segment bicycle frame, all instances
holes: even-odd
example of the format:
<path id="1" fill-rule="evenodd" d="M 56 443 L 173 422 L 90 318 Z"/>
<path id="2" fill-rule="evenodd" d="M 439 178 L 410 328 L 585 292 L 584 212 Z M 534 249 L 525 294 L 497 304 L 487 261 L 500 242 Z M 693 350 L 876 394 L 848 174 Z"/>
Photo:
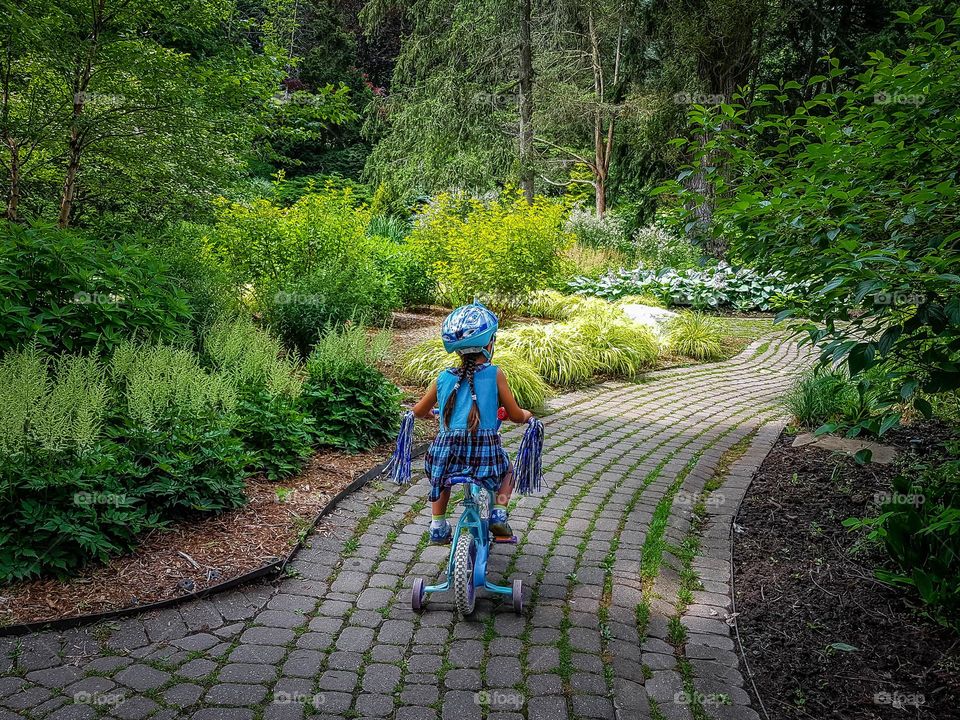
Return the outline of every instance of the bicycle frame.
<path id="1" fill-rule="evenodd" d="M 474 536 L 473 578 L 475 587 L 483 587 L 489 591 L 497 594 L 510 595 L 513 591 L 511 587 L 497 585 L 487 580 L 486 572 L 491 543 L 489 527 L 489 520 L 481 516 L 478 501 L 481 489 L 467 478 L 454 478 L 453 484 L 465 484 L 464 508 L 453 534 L 450 547 L 455 550 L 462 532 L 469 532 Z M 451 551 L 447 567 L 446 578 L 443 583 L 424 587 L 424 593 L 440 592 L 450 590 L 454 569 L 454 553 Z M 493 495 L 487 492 L 487 518 L 493 506 Z"/>

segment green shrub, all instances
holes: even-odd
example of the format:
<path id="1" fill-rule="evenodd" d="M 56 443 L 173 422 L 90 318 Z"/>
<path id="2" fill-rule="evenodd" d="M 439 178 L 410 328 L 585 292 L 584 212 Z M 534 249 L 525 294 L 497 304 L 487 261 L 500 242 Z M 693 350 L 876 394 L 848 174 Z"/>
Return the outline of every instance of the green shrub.
<path id="1" fill-rule="evenodd" d="M 64 355 L 53 361 L 33 347 L 5 355 L 0 362 L 0 426 L 5 430 L 0 448 L 0 580 L 24 579 L 50 573 L 62 574 L 89 562 L 132 550 L 140 534 L 187 513 L 215 511 L 243 504 L 247 457 L 238 438 L 232 436 L 235 395 L 230 379 L 205 371 L 191 351 L 180 348 L 123 343 L 108 363 L 91 356 Z"/>
<path id="2" fill-rule="evenodd" d="M 354 452 L 365 450 L 393 439 L 398 428 L 401 414 L 401 391 L 374 367 L 356 363 L 321 382 L 308 381 L 304 393 L 305 404 L 317 422 L 316 435 L 319 444 Z"/>
<path id="3" fill-rule="evenodd" d="M 384 310 L 396 307 L 407 307 L 433 303 L 436 293 L 436 283 L 429 275 L 427 267 L 422 261 L 413 247 L 408 243 L 396 244 L 391 241 L 383 241 L 376 247 L 371 256 L 376 273 L 385 277 L 391 293 L 388 297 L 391 305 Z M 387 313 L 381 312 L 384 317 Z"/>
<path id="4" fill-rule="evenodd" d="M 559 289 L 564 289 L 566 285 L 572 278 L 581 277 L 596 281 L 609 274 L 616 272 L 633 263 L 630 256 L 618 250 L 607 248 L 596 248 L 575 243 L 567 248 L 564 252 L 561 265 L 562 269 L 552 285 Z"/>
<path id="5" fill-rule="evenodd" d="M 328 331 L 317 344 L 307 363 L 308 379 L 304 392 L 304 403 L 316 420 L 316 436 L 320 444 L 355 452 L 364 450 L 392 439 L 399 425 L 401 392 L 374 366 L 385 359 L 392 339 L 389 333 L 384 331 L 370 337 L 360 325 L 352 325 Z"/>
<path id="6" fill-rule="evenodd" d="M 597 368 L 595 359 L 591 354 L 584 351 L 584 340 L 574 325 L 565 324 L 552 324 L 548 325 L 524 325 L 511 328 L 500 333 L 498 340 L 500 348 L 512 350 L 519 356 L 534 366 L 538 373 L 548 382 L 555 385 L 566 386 L 581 384 L 590 378 Z"/>
<path id="7" fill-rule="evenodd" d="M 697 268 L 703 253 L 686 238 L 679 237 L 656 225 L 650 225 L 636 230 L 632 238 L 633 256 L 642 263 L 642 267 L 658 271 L 669 268 L 680 270 Z"/>
<path id="8" fill-rule="evenodd" d="M 908 468 L 892 481 L 892 490 L 880 504 L 878 517 L 862 520 L 850 519 L 843 523 L 849 527 L 864 527 L 870 530 L 868 538 L 883 544 L 896 569 L 880 569 L 876 574 L 882 580 L 893 585 L 912 587 L 940 620 L 956 625 L 960 606 L 960 460 L 955 458 L 960 451 L 960 443 L 953 441 L 946 444 L 951 459 L 936 463 L 922 462 Z"/>
<path id="9" fill-rule="evenodd" d="M 375 264 L 370 258 L 362 264 L 355 265 L 353 274 L 344 273 L 341 268 L 334 265 L 317 269 L 302 278 L 275 284 L 272 291 L 263 301 L 264 318 L 280 336 L 286 345 L 306 356 L 328 327 L 350 321 L 381 323 L 389 317 L 391 309 L 399 303 L 387 272 L 373 270 Z"/>
<path id="10" fill-rule="evenodd" d="M 127 338 L 168 341 L 189 339 L 192 319 L 187 297 L 176 285 L 165 266 L 150 254 L 130 244 L 104 244 L 82 233 L 39 226 L 27 227 L 0 221 L 0 351 L 20 348 L 34 342 L 42 349 L 54 352 L 104 350 L 108 351 Z"/>
<path id="11" fill-rule="evenodd" d="M 533 365 L 508 348 L 495 350 L 494 363 L 502 369 L 519 404 L 527 408 L 538 408 L 551 393 L 549 387 Z M 404 353 L 401 358 L 400 371 L 405 380 L 422 385 L 427 385 L 434 380 L 447 368 L 456 366 L 460 360 L 455 356 L 446 352 L 439 337 L 422 342 Z"/>
<path id="12" fill-rule="evenodd" d="M 215 322 L 221 318 L 235 316 L 243 311 L 239 290 L 227 271 L 213 254 L 205 234 L 209 229 L 205 226 L 181 222 L 156 239 L 144 243 L 151 253 L 167 265 L 170 278 L 184 294 L 191 311 L 191 323 L 196 335 L 200 335 Z"/>
<path id="13" fill-rule="evenodd" d="M 602 218 L 597 215 L 594 209 L 577 205 L 573 208 L 566 222 L 565 230 L 575 236 L 578 244 L 590 248 L 612 250 L 632 259 L 634 251 L 633 244 L 628 237 L 625 220 L 612 212 L 606 213 Z"/>
<path id="14" fill-rule="evenodd" d="M 570 238 L 563 228 L 563 206 L 539 197 L 530 205 L 518 194 L 510 194 L 489 202 L 470 200 L 443 194 L 422 212 L 410 237 L 411 242 L 443 297 L 456 306 L 481 295 L 516 296 L 547 286 L 561 270 L 563 250 L 570 244 Z"/>
<path id="15" fill-rule="evenodd" d="M 409 220 L 393 215 L 386 215 L 380 214 L 371 216 L 367 229 L 367 235 L 374 237 L 379 237 L 384 238 L 396 244 L 402 244 L 411 231 L 412 228 Z"/>
<path id="16" fill-rule="evenodd" d="M 566 295 L 555 290 L 543 290 L 530 293 L 524 299 L 520 306 L 520 312 L 529 316 L 554 320 L 564 320 L 571 316 L 574 310 L 580 303 L 582 299 L 578 296 Z"/>
<path id="17" fill-rule="evenodd" d="M 694 312 L 683 312 L 667 324 L 666 338 L 669 349 L 675 354 L 706 361 L 721 359 L 723 355 L 723 330 L 716 320 L 702 313 Z"/>
<path id="18" fill-rule="evenodd" d="M 784 397 L 784 404 L 797 423 L 804 427 L 815 428 L 840 415 L 844 406 L 849 400 L 851 390 L 848 377 L 844 373 L 837 371 L 824 371 L 815 369 L 805 372 Z"/>
<path id="19" fill-rule="evenodd" d="M 303 390 L 304 372 L 298 358 L 286 356 L 279 341 L 247 319 L 240 319 L 228 322 L 221 322 L 214 326 L 206 337 L 205 349 L 213 364 L 233 381 L 239 390 L 236 433 L 251 458 L 251 468 L 265 473 L 270 481 L 286 477 L 299 470 L 312 452 L 311 442 L 314 421 L 301 408 L 300 398 Z"/>

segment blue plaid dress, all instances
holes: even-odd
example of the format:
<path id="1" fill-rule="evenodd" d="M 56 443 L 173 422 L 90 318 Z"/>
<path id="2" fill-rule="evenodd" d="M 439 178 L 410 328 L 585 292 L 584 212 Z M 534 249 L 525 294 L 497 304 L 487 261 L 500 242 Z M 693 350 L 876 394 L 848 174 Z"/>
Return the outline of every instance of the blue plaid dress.
<path id="1" fill-rule="evenodd" d="M 425 468 L 432 485 L 430 500 L 437 500 L 443 491 L 451 486 L 451 479 L 460 476 L 471 477 L 474 482 L 491 491 L 498 489 L 504 477 L 510 470 L 510 460 L 501 443 L 497 413 L 499 402 L 496 383 L 497 367 L 487 363 L 477 366 L 474 379 L 480 416 L 480 428 L 472 433 L 467 427 L 467 420 L 472 403 L 468 385 L 465 381 L 454 393 L 458 377 L 454 370 L 443 371 L 437 380 L 438 402 L 441 418 L 441 429 L 428 450 L 425 461 Z M 449 428 L 443 424 L 443 409 L 448 400 L 455 403 Z"/>

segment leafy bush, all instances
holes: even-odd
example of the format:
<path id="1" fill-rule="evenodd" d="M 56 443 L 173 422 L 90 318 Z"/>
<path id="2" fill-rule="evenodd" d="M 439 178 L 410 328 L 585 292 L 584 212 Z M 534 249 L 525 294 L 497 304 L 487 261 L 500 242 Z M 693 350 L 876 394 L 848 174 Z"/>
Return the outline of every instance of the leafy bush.
<path id="1" fill-rule="evenodd" d="M 321 338 L 307 362 L 309 376 L 304 393 L 305 404 L 316 420 L 316 434 L 319 443 L 353 452 L 364 450 L 390 440 L 399 426 L 401 393 L 374 365 L 386 357 L 392 339 L 389 333 L 383 331 L 370 338 L 360 325 L 331 329 Z"/>
<path id="2" fill-rule="evenodd" d="M 679 272 L 669 269 L 657 272 L 640 268 L 607 276 L 596 281 L 581 276 L 569 283 L 570 288 L 579 293 L 614 299 L 633 294 L 652 294 L 670 305 L 688 305 L 697 308 L 715 308 L 731 306 L 739 310 L 768 310 L 781 305 L 787 295 L 802 290 L 802 284 L 786 282 L 785 275 L 779 272 L 763 275 L 746 268 L 735 269 L 722 262 L 711 268 Z"/>
<path id="3" fill-rule="evenodd" d="M 539 374 L 549 383 L 561 386 L 577 385 L 589 379 L 597 368 L 595 358 L 589 353 L 584 351 L 583 339 L 575 326 L 564 324 L 552 324 L 548 325 L 521 325 L 499 333 L 498 342 L 501 348 L 514 351 L 522 358 L 534 366 Z"/>
<path id="4" fill-rule="evenodd" d="M 715 360 L 723 357 L 723 334 L 722 329 L 714 319 L 701 313 L 693 312 L 685 312 L 674 318 L 668 323 L 666 337 L 668 346 L 673 353 L 700 360 Z"/>
<path id="5" fill-rule="evenodd" d="M 381 214 L 372 216 L 367 227 L 368 236 L 384 238 L 396 244 L 401 244 L 406 238 L 412 230 L 412 226 L 408 220 L 394 215 L 385 215 Z"/>
<path id="6" fill-rule="evenodd" d="M 844 397 L 849 395 L 850 390 L 848 376 L 838 371 L 811 370 L 804 373 L 784 397 L 784 405 L 798 423 L 805 427 L 816 428 L 839 415 L 847 401 Z"/>
<path id="7" fill-rule="evenodd" d="M 554 290 L 543 290 L 531 293 L 525 297 L 520 305 L 520 312 L 529 316 L 555 320 L 567 319 L 582 300 L 579 296 L 566 295 Z"/>
<path id="8" fill-rule="evenodd" d="M 390 310 L 398 304 L 388 273 L 374 271 L 374 262 L 368 259 L 364 264 L 367 268 L 353 267 L 356 274 L 344 272 L 342 268 L 335 265 L 318 268 L 301 278 L 274 284 L 273 289 L 263 300 L 264 318 L 280 336 L 286 345 L 306 356 L 328 327 L 350 321 L 379 323 L 388 319 Z"/>
<path id="9" fill-rule="evenodd" d="M 362 317 L 375 321 L 383 318 L 398 303 L 388 267 L 402 267 L 402 262 L 377 264 L 377 256 L 390 258 L 397 252 L 383 253 L 380 248 L 391 241 L 366 234 L 371 219 L 369 211 L 356 205 L 356 199 L 350 188 L 306 195 L 289 208 L 277 207 L 262 199 L 248 205 L 223 203 L 219 208 L 218 221 L 209 238 L 210 247 L 227 269 L 237 286 L 250 286 L 267 319 L 290 345 L 307 354 L 326 324 Z M 396 274 L 405 277 L 406 268 Z"/>
<path id="10" fill-rule="evenodd" d="M 494 363 L 502 369 L 519 404 L 527 408 L 538 408 L 550 394 L 550 388 L 539 374 L 534 366 L 509 348 L 495 350 Z M 447 368 L 456 366 L 459 362 L 457 356 L 446 352 L 439 337 L 423 342 L 405 352 L 401 358 L 400 372 L 406 380 L 425 386 L 434 380 Z"/>
<path id="11" fill-rule="evenodd" d="M 176 285 L 165 266 L 150 254 L 130 244 L 104 244 L 82 233 L 39 226 L 27 227 L 0 221 L 0 351 L 15 349 L 36 342 L 40 348 L 52 351 L 110 350 L 125 339 L 135 336 L 147 340 L 182 340 L 190 337 L 191 312 L 186 296 Z"/>
<path id="12" fill-rule="evenodd" d="M 565 225 L 566 231 L 574 236 L 578 244 L 591 248 L 609 250 L 614 251 L 632 259 L 634 254 L 634 247 L 628 236 L 625 220 L 612 212 L 608 212 L 602 217 L 598 216 L 595 210 L 578 205 L 571 210 Z"/>
<path id="13" fill-rule="evenodd" d="M 409 243 L 398 244 L 385 240 L 375 250 L 372 255 L 373 264 L 379 274 L 384 276 L 391 291 L 389 298 L 391 302 L 390 307 L 410 307 L 416 305 L 432 304 L 436 293 L 436 283 L 429 275 L 427 266 L 423 263 L 416 251 Z"/>
<path id="14" fill-rule="evenodd" d="M 892 481 L 892 491 L 879 506 L 879 516 L 862 520 L 850 519 L 844 522 L 847 527 L 869 529 L 868 539 L 882 543 L 897 569 L 882 569 L 876 572 L 878 578 L 893 585 L 912 587 L 942 621 L 956 624 L 960 605 L 960 460 L 955 458 L 960 451 L 960 443 L 952 441 L 947 449 L 952 458 L 936 463 L 922 462 L 908 468 Z"/>
<path id="15" fill-rule="evenodd" d="M 784 404 L 799 424 L 824 432 L 847 431 L 848 436 L 855 436 L 863 431 L 880 437 L 900 421 L 900 413 L 887 414 L 890 407 L 888 381 L 883 368 L 877 368 L 857 378 L 852 378 L 842 369 L 825 370 L 821 368 L 814 368 L 804 373 L 785 397 Z"/>
<path id="16" fill-rule="evenodd" d="M 437 282 L 441 295 L 453 304 L 461 304 L 481 295 L 514 296 L 545 287 L 561 268 L 562 253 L 571 240 L 563 229 L 563 206 L 540 197 L 530 205 L 518 193 L 485 202 L 477 199 L 470 200 L 443 194 L 423 210 L 409 239 L 432 278 Z"/>
<path id="17" fill-rule="evenodd" d="M 300 402 L 304 382 L 303 371 L 297 358 L 286 356 L 281 344 L 267 332 L 256 327 L 247 319 L 217 323 L 205 338 L 205 351 L 216 368 L 232 379 L 239 391 L 236 434 L 251 457 L 251 468 L 263 471 L 270 481 L 286 477 L 299 470 L 312 452 L 311 444 L 313 419 L 301 409 Z"/>
<path id="18" fill-rule="evenodd" d="M 679 175 L 683 179 L 709 164 L 712 172 L 699 183 L 671 183 L 681 207 L 695 208 L 705 200 L 713 207 L 710 238 L 732 240 L 732 251 L 762 270 L 773 270 L 810 281 L 808 291 L 792 299 L 785 314 L 808 319 L 797 325 L 822 350 L 825 363 L 845 362 L 852 375 L 894 358 L 890 367 L 907 371 L 891 377 L 890 400 L 910 399 L 922 414 L 932 410 L 924 395 L 960 388 L 957 345 L 960 340 L 960 254 L 957 244 L 958 185 L 954 180 L 960 145 L 956 116 L 956 89 L 960 83 L 960 16 L 934 18 L 926 5 L 911 13 L 895 12 L 910 45 L 891 53 L 873 52 L 842 93 L 833 89 L 834 83 L 854 75 L 833 57 L 824 75 L 811 76 L 806 88 L 793 81 L 758 87 L 747 96 L 734 96 L 733 102 L 690 109 L 693 142 L 683 149 L 692 159 Z M 694 186 L 708 189 L 707 199 Z M 689 213 L 681 222 L 696 222 Z M 718 166 L 737 170 L 726 174 Z"/>
<path id="19" fill-rule="evenodd" d="M 657 224 L 636 229 L 632 238 L 633 248 L 633 256 L 641 262 L 643 267 L 655 270 L 670 268 L 677 270 L 693 269 L 699 265 L 702 253 L 687 238 L 675 236 Z"/>
<path id="20" fill-rule="evenodd" d="M 23 579 L 47 573 L 64 573 L 91 560 L 101 560 L 134 548 L 139 534 L 189 512 L 211 512 L 243 503 L 246 456 L 232 429 L 235 396 L 230 381 L 204 371 L 190 351 L 166 346 L 120 344 L 109 364 L 90 356 L 65 355 L 53 361 L 34 347 L 5 355 L 0 363 L 0 426 L 4 431 L 0 453 L 0 579 Z"/>

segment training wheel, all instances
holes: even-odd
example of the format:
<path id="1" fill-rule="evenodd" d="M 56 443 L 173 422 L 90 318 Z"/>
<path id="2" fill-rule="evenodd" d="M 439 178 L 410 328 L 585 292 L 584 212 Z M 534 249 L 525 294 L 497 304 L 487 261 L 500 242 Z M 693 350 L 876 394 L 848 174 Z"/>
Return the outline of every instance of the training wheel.
<path id="1" fill-rule="evenodd" d="M 522 585 L 522 579 L 514 579 L 512 583 L 512 600 L 514 612 L 518 615 L 521 615 L 523 610 Z"/>
<path id="2" fill-rule="evenodd" d="M 425 592 L 424 591 L 424 581 L 422 577 L 418 577 L 413 580 L 411 602 L 412 610 L 416 612 L 422 609 Z"/>

